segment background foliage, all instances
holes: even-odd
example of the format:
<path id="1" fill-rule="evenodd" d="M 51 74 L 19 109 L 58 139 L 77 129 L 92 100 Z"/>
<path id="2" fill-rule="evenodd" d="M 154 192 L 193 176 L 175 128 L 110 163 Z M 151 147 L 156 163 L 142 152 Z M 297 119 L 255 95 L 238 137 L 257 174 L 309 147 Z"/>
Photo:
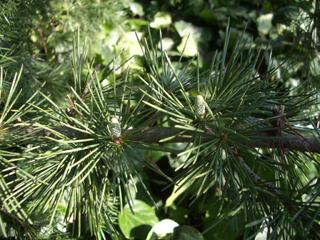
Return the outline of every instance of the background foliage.
<path id="1" fill-rule="evenodd" d="M 267 139 L 278 141 L 285 137 L 274 133 L 274 125 L 282 121 L 284 134 L 319 138 L 319 114 L 320 40 L 320 4 L 319 0 L 287 1 L 234 0 L 230 1 L 208 0 L 151 0 L 78 0 L 40 1 L 5 0 L 0 2 L 0 112 L 0 236 L 25 239 L 297 239 L 304 237 L 318 240 L 320 219 L 319 154 L 276 148 L 250 147 L 250 140 L 259 143 Z M 149 131 L 151 127 L 160 128 L 156 136 Z"/>

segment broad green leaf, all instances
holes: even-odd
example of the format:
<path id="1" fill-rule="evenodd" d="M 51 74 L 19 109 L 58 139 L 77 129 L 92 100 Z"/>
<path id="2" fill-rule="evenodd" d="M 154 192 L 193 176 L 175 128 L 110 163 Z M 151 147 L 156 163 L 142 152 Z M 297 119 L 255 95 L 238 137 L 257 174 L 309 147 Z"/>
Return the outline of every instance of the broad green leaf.
<path id="1" fill-rule="evenodd" d="M 148 25 L 149 23 L 148 21 L 141 19 L 129 19 L 127 22 L 131 29 L 135 29 L 137 32 L 137 30 L 141 30 L 142 27 Z"/>
<path id="2" fill-rule="evenodd" d="M 180 225 L 176 222 L 170 219 L 164 219 L 154 225 L 148 235 L 147 240 L 163 239 L 166 238 L 170 237 L 171 234 L 173 234 L 175 228 L 179 226 Z"/>
<path id="3" fill-rule="evenodd" d="M 143 8 L 141 4 L 135 2 L 131 2 L 133 3 L 130 3 L 130 10 L 134 15 L 143 16 L 144 14 Z"/>
<path id="4" fill-rule="evenodd" d="M 273 14 L 271 13 L 263 15 L 262 14 L 259 18 L 258 16 L 257 22 L 258 30 L 260 33 L 265 35 L 268 34 L 272 27 L 272 24 Z"/>
<path id="5" fill-rule="evenodd" d="M 196 40 L 191 34 L 188 38 L 188 36 L 183 37 L 180 44 L 179 44 L 177 48 L 180 53 L 184 56 L 189 57 L 196 56 L 198 53 L 198 45 Z"/>
<path id="6" fill-rule="evenodd" d="M 202 44 L 206 44 L 211 38 L 211 33 L 207 29 L 199 27 L 197 27 L 190 23 L 181 20 L 176 22 L 175 21 L 174 25 L 178 33 L 182 39 L 180 44 L 177 48 L 180 53 L 183 53 L 183 56 L 190 57 L 194 56 L 198 54 L 198 47 L 200 43 Z"/>
<path id="7" fill-rule="evenodd" d="M 177 31 L 180 36 L 180 37 L 184 37 L 190 35 L 188 34 L 192 34 L 194 37 L 195 38 L 200 38 L 201 36 L 201 28 L 197 27 L 190 23 L 186 22 L 182 20 L 175 22 L 174 25 Z"/>
<path id="8" fill-rule="evenodd" d="M 156 216 L 154 208 L 150 206 L 144 202 L 139 200 L 135 200 L 132 204 L 132 211 L 127 203 L 126 205 L 120 213 L 118 218 L 119 226 L 122 232 L 126 238 L 130 238 L 135 237 L 139 239 L 145 239 L 152 226 L 159 222 L 158 217 Z"/>
<path id="9" fill-rule="evenodd" d="M 255 239 L 253 240 L 267 240 L 268 230 L 267 226 L 266 225 L 265 221 L 263 221 L 260 227 L 260 230 L 255 237 Z"/>
<path id="10" fill-rule="evenodd" d="M 174 43 L 174 41 L 170 38 L 163 38 L 163 40 L 162 38 L 158 44 L 158 48 L 162 49 L 160 48 L 162 48 L 163 51 L 167 51 L 171 49 L 173 47 Z"/>
<path id="11" fill-rule="evenodd" d="M 171 15 L 169 13 L 165 12 L 159 12 L 155 14 L 154 19 L 150 24 L 150 27 L 154 28 L 159 29 L 166 27 L 168 27 L 172 22 Z"/>
<path id="12" fill-rule="evenodd" d="M 209 41 L 211 38 L 211 32 L 206 28 L 198 27 L 190 23 L 189 23 L 182 20 L 175 22 L 174 25 L 180 37 L 185 37 L 189 35 L 192 35 L 198 42 L 202 42 L 203 43 Z"/>
<path id="13" fill-rule="evenodd" d="M 143 33 L 139 32 L 130 31 L 125 33 L 122 39 L 122 44 L 120 44 L 122 48 L 127 50 L 130 57 L 131 56 L 137 55 L 142 57 L 143 53 L 139 44 L 138 40 L 141 39 Z"/>
<path id="14" fill-rule="evenodd" d="M 190 226 L 179 226 L 174 229 L 174 231 L 173 235 L 172 240 L 204 240 L 204 238 L 200 232 L 196 229 Z"/>
<path id="15" fill-rule="evenodd" d="M 258 233 L 255 238 L 254 240 L 267 240 L 267 230 L 268 229 L 264 230 L 263 231 Z"/>

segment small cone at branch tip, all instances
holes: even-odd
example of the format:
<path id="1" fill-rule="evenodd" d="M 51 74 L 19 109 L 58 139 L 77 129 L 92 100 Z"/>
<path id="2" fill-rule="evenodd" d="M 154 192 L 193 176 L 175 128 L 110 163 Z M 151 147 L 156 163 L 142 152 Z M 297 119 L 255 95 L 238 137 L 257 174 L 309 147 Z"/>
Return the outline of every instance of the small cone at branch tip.
<path id="1" fill-rule="evenodd" d="M 206 110 L 205 101 L 203 97 L 204 96 L 198 95 L 196 97 L 194 106 L 195 112 L 198 116 L 203 117 L 205 114 Z"/>
<path id="2" fill-rule="evenodd" d="M 118 118 L 114 117 L 112 117 L 110 123 L 110 130 L 113 138 L 119 138 L 121 135 L 121 128 Z"/>

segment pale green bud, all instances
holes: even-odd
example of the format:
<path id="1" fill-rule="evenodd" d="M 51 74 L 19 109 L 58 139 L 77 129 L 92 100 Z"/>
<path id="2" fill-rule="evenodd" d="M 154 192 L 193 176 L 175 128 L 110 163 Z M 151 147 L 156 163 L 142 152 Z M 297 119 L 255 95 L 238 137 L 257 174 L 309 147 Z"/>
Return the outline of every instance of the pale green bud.
<path id="1" fill-rule="evenodd" d="M 204 99 L 201 95 L 197 95 L 195 101 L 194 106 L 195 112 L 198 116 L 203 117 L 205 115 L 206 109 L 206 104 Z"/>
<path id="2" fill-rule="evenodd" d="M 118 118 L 114 117 L 112 119 L 111 117 L 110 126 L 109 125 L 110 129 L 113 139 L 114 138 L 119 138 L 121 135 L 121 126 L 119 122 Z"/>

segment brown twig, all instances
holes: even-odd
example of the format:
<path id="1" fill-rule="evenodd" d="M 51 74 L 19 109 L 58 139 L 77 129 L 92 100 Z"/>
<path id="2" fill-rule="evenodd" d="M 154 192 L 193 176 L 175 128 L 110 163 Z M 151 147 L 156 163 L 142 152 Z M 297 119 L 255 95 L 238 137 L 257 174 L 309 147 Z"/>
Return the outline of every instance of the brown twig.
<path id="1" fill-rule="evenodd" d="M 253 148 L 279 148 L 279 143 L 281 143 L 281 147 L 288 150 L 294 151 L 307 152 L 320 153 L 320 139 L 316 137 L 305 137 L 301 135 L 287 134 L 282 136 L 278 138 L 268 136 L 268 133 L 259 132 L 246 137 L 250 140 L 241 143 Z M 167 141 L 171 143 L 176 142 L 191 142 L 195 134 L 203 135 L 204 140 L 208 139 L 210 135 L 208 135 L 201 133 L 197 133 L 190 131 L 184 131 L 174 128 L 167 128 L 151 127 L 146 129 L 138 134 L 129 135 L 130 140 L 136 141 L 140 141 L 146 143 L 159 143 L 163 139 L 168 138 L 171 136 L 175 136 L 175 137 Z"/>
<path id="2" fill-rule="evenodd" d="M 37 28 L 37 31 L 39 35 L 40 39 L 40 44 L 41 44 L 45 54 L 47 55 L 48 54 L 48 50 L 45 38 L 43 32 L 41 28 Z"/>

